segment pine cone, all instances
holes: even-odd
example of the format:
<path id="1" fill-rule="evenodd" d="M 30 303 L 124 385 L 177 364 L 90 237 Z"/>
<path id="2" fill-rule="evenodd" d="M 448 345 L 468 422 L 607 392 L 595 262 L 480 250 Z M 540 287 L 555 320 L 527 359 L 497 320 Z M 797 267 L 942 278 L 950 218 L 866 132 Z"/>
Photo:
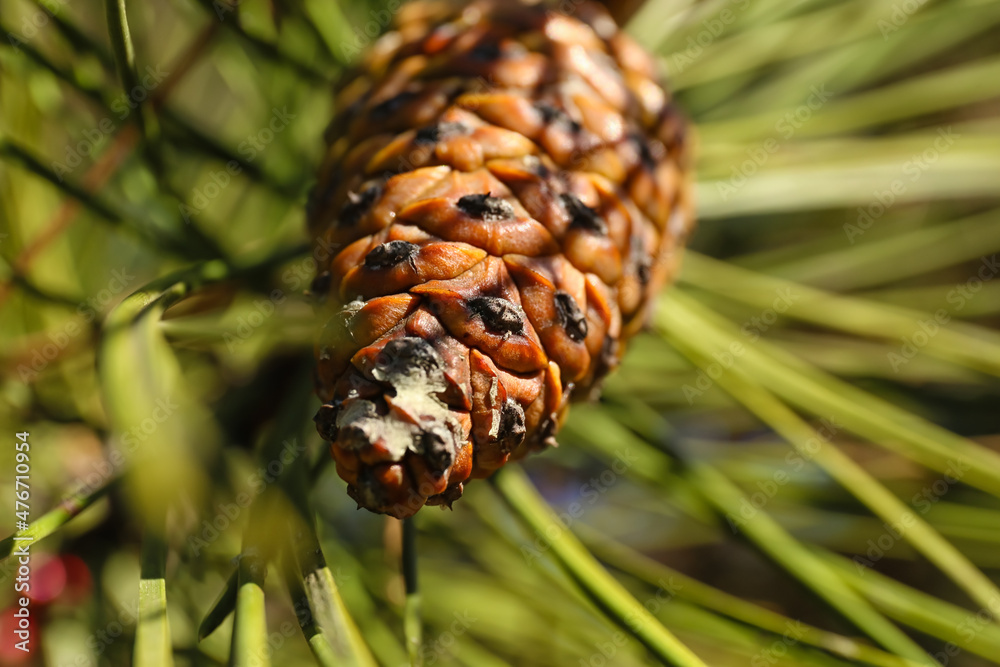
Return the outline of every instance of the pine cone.
<path id="1" fill-rule="evenodd" d="M 418 0 L 399 9 L 397 27 L 375 43 L 357 71 L 339 88 L 336 116 L 327 133 L 328 148 L 310 204 L 309 227 L 319 256 L 327 256 L 312 287 L 333 312 L 317 345 L 317 393 L 324 403 L 315 419 L 353 499 L 368 509 L 403 519 L 425 504 L 450 504 L 461 496 L 466 480 L 487 476 L 508 462 L 551 445 L 572 399 L 593 396 L 600 380 L 619 363 L 625 341 L 641 327 L 654 294 L 671 277 L 693 219 L 688 190 L 684 122 L 656 78 L 653 60 L 619 29 L 601 6 L 581 0 L 552 5 L 496 0 L 479 0 L 466 4 Z"/>

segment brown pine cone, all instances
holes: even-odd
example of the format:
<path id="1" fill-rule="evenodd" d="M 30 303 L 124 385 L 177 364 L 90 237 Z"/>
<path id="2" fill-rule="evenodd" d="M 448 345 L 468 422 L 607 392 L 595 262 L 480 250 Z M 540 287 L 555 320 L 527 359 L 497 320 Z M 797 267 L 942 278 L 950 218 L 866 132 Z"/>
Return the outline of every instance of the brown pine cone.
<path id="1" fill-rule="evenodd" d="M 487 476 L 508 462 L 552 444 L 571 399 L 592 396 L 600 379 L 618 364 L 625 341 L 641 327 L 654 294 L 671 277 L 693 220 L 687 183 L 688 160 L 683 119 L 657 80 L 652 59 L 617 27 L 602 6 L 579 0 L 554 5 L 495 0 L 458 3 L 418 0 L 400 8 L 397 28 L 380 38 L 338 92 L 336 116 L 327 133 L 328 148 L 310 206 L 309 227 L 318 247 L 336 252 L 320 271 L 313 288 L 333 312 L 317 346 L 317 393 L 324 402 L 315 419 L 351 495 L 361 506 L 402 519 L 426 504 L 450 504 L 461 496 L 466 480 Z"/>

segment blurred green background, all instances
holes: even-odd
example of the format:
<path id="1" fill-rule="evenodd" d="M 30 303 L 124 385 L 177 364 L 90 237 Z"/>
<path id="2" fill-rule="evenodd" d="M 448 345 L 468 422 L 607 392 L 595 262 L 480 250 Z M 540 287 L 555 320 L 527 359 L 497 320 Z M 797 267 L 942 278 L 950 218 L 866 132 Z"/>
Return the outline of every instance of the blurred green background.
<path id="1" fill-rule="evenodd" d="M 315 317 L 303 294 L 313 274 L 302 212 L 332 115 L 332 82 L 388 24 L 399 3 L 322 0 L 3 1 L 0 19 L 0 443 L 0 530 L 15 531 L 15 433 L 30 432 L 30 510 L 32 546 L 32 654 L 14 650 L 16 561 L 0 563 L 0 664 L 79 665 L 539 665 L 1000 665 L 1000 334 L 1000 22 L 1000 2 L 983 0 L 646 0 L 626 28 L 657 55 L 695 129 L 699 223 L 681 274 L 597 405 L 575 408 L 556 449 L 468 489 L 451 513 L 427 508 L 415 518 L 422 622 L 405 590 L 399 559 L 413 563 L 397 522 L 354 509 L 314 429 L 310 373 Z"/>

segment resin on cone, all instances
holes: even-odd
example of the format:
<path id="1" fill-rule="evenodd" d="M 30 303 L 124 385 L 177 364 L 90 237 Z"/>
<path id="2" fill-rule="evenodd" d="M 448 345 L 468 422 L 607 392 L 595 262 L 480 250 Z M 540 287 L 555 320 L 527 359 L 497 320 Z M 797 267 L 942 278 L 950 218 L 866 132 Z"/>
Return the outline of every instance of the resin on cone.
<path id="1" fill-rule="evenodd" d="M 401 6 L 393 29 L 379 39 L 338 89 L 336 115 L 326 134 L 327 150 L 310 204 L 309 227 L 322 262 L 311 291 L 325 303 L 327 321 L 317 345 L 317 392 L 324 404 L 316 415 L 317 429 L 330 444 L 338 471 L 358 505 L 402 519 L 426 504 L 452 505 L 470 479 L 485 477 L 509 462 L 551 445 L 572 399 L 594 397 L 601 379 L 619 363 L 626 340 L 642 327 L 655 294 L 671 278 L 692 223 L 684 124 L 649 55 L 619 29 L 602 6 L 587 2 L 551 4 L 495 0 L 464 3 L 417 1 Z"/>

